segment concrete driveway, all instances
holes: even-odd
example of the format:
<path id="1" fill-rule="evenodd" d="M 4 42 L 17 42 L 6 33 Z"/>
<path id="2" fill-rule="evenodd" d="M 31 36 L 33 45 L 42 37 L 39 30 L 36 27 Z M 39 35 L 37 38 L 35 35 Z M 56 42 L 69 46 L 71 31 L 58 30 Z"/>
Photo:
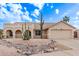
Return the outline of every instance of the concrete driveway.
<path id="1" fill-rule="evenodd" d="M 58 40 L 54 40 L 64 45 L 73 49 L 79 49 L 79 40 L 77 39 L 56 39 Z"/>
<path id="2" fill-rule="evenodd" d="M 36 54 L 32 55 L 33 56 L 79 56 L 79 50 L 66 50 L 62 51 L 57 51 L 49 53 Z"/>

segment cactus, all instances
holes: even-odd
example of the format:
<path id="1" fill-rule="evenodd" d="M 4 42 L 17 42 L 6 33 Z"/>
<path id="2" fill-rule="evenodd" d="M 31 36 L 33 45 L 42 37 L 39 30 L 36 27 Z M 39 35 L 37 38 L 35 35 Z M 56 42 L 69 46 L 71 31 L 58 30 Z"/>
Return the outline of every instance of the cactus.
<path id="1" fill-rule="evenodd" d="M 27 30 L 23 33 L 23 40 L 29 40 L 31 37 L 30 32 L 31 31 Z"/>
<path id="2" fill-rule="evenodd" d="M 42 13 L 40 11 L 40 24 L 41 36 L 41 40 L 43 37 L 42 38 L 43 28 L 44 22 Z"/>

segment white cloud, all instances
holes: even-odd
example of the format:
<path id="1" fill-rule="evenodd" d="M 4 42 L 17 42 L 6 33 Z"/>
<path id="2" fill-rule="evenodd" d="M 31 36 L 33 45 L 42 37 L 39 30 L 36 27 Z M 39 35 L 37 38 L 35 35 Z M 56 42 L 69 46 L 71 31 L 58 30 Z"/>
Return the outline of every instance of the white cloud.
<path id="1" fill-rule="evenodd" d="M 29 11 L 28 13 L 27 8 L 25 8 L 26 12 L 24 12 L 24 14 L 22 16 L 23 20 L 27 21 L 25 20 L 27 20 L 31 22 L 32 22 L 32 19 L 29 15 Z"/>
<path id="2" fill-rule="evenodd" d="M 39 15 L 39 10 L 37 9 L 35 9 L 32 14 L 34 17 L 40 16 Z"/>
<path id="3" fill-rule="evenodd" d="M 60 16 L 61 18 L 68 15 L 69 15 L 76 12 L 77 13 L 76 11 L 78 10 L 78 7 L 79 5 L 78 4 L 74 5 L 74 7 L 72 7 L 67 10 Z M 75 7 L 75 6 L 77 6 Z M 72 12 L 73 11 L 73 12 Z"/>
<path id="4" fill-rule="evenodd" d="M 1 8 L 1 12 L 6 13 L 7 15 L 8 11 L 6 8 L 2 7 Z"/>
<path id="5" fill-rule="evenodd" d="M 27 20 L 31 22 L 32 22 L 32 19 L 29 15 L 29 13 L 26 9 L 26 13 L 25 11 L 24 14 L 22 16 L 23 20 L 27 21 L 25 20 Z"/>
<path id="6" fill-rule="evenodd" d="M 73 20 L 75 21 L 71 21 L 71 24 L 74 26 L 79 29 L 79 20 Z M 73 25 L 73 24 L 74 24 L 75 25 Z"/>
<path id="7" fill-rule="evenodd" d="M 24 10 L 27 10 L 26 6 L 25 8 L 24 6 Z"/>
<path id="8" fill-rule="evenodd" d="M 46 5 L 49 6 L 49 4 Z"/>
<path id="9" fill-rule="evenodd" d="M 64 18 L 63 17 L 68 15 L 72 13 L 72 9 L 74 13 L 74 10 L 72 8 L 68 10 L 61 15 L 60 18 Z"/>
<path id="10" fill-rule="evenodd" d="M 35 13 L 38 17 L 39 13 L 39 10 L 35 9 L 34 11 L 34 15 Z"/>
<path id="11" fill-rule="evenodd" d="M 56 11 L 56 14 L 59 14 L 59 9 L 54 10 Z"/>
<path id="12" fill-rule="evenodd" d="M 27 15 L 28 16 L 24 15 L 22 16 L 23 20 L 27 21 L 25 20 L 27 20 L 31 22 L 32 22 L 32 18 L 31 18 Z"/>
<path id="13" fill-rule="evenodd" d="M 79 16 L 79 11 L 75 14 Z"/>
<path id="14" fill-rule="evenodd" d="M 4 19 L 4 15 L 5 16 L 1 11 L 0 13 L 0 19 Z"/>
<path id="15" fill-rule="evenodd" d="M 10 7 L 12 8 L 10 10 L 14 12 L 18 12 L 17 11 L 22 9 L 22 6 L 19 4 L 13 4 L 9 3 L 11 4 L 6 4 Z"/>
<path id="16" fill-rule="evenodd" d="M 15 4 L 9 3 L 11 4 L 6 4 L 3 6 L 7 6 L 11 7 L 10 11 L 8 11 L 5 7 L 1 6 L 0 11 L 0 19 L 2 19 L 6 21 L 7 22 L 12 22 L 10 23 L 17 22 L 21 22 L 22 21 L 21 16 L 22 16 L 24 20 L 27 20 L 31 22 L 32 20 L 33 19 L 29 16 L 29 12 L 28 12 L 26 7 L 25 12 L 21 11 L 22 7 L 20 4 Z M 12 12 L 11 13 L 11 11 L 12 11 Z M 5 14 L 4 15 L 4 13 L 5 13 Z"/>
<path id="17" fill-rule="evenodd" d="M 20 15 L 24 14 L 23 13 L 21 10 L 17 10 L 19 11 L 15 12 L 15 14 Z"/>
<path id="18" fill-rule="evenodd" d="M 54 5 L 50 6 L 52 8 L 55 6 L 52 6 Z"/>
<path id="19" fill-rule="evenodd" d="M 41 21 L 36 19 L 35 18 L 35 22 L 38 23 Z"/>
<path id="20" fill-rule="evenodd" d="M 26 10 L 24 13 L 24 15 L 28 16 L 29 14 L 30 13 Z"/>
<path id="21" fill-rule="evenodd" d="M 42 11 L 42 7 L 43 8 L 45 3 L 30 3 L 39 9 L 35 9 L 32 13 L 31 15 L 37 18 L 39 16 L 40 12 L 41 9 Z M 38 22 L 38 20 L 34 20 L 37 22 Z"/>
<path id="22" fill-rule="evenodd" d="M 0 3 L 0 5 L 4 6 L 6 4 L 4 3 Z"/>
<path id="23" fill-rule="evenodd" d="M 5 4 L 7 3 L 0 3 L 0 7 L 1 6 L 7 7 L 6 6 Z"/>
<path id="24" fill-rule="evenodd" d="M 0 19 L 4 19 L 6 15 L 4 14 L 8 14 L 8 11 L 6 10 L 7 9 L 1 6 L 0 11 Z"/>
<path id="25" fill-rule="evenodd" d="M 77 15 L 76 17 L 74 18 L 78 20 L 79 18 Z"/>
<path id="26" fill-rule="evenodd" d="M 46 4 L 48 8 L 49 7 L 52 9 L 54 7 L 52 3 L 52 5 L 49 5 L 49 3 Z"/>
<path id="27" fill-rule="evenodd" d="M 0 11 L 0 14 L 3 17 L 3 20 L 5 20 L 6 22 L 17 22 L 17 21 L 21 21 L 21 18 L 20 18 L 20 13 L 22 13 L 21 10 L 18 10 L 19 7 L 16 7 L 16 6 L 19 6 L 19 4 L 17 4 L 16 6 L 14 4 L 8 5 L 11 6 L 11 8 L 13 8 L 13 11 L 18 10 L 17 12 L 13 12 L 13 13 L 9 11 L 6 8 L 2 6 Z M 15 6 L 14 8 L 12 6 Z M 15 9 L 16 8 L 16 9 Z M 5 13 L 5 14 L 4 13 Z M 16 16 L 16 17 L 15 17 Z M 0 18 L 1 18 L 1 17 Z"/>
<path id="28" fill-rule="evenodd" d="M 32 4 L 36 7 L 40 8 L 38 9 L 41 10 L 43 8 L 44 4 L 45 3 L 30 3 Z"/>

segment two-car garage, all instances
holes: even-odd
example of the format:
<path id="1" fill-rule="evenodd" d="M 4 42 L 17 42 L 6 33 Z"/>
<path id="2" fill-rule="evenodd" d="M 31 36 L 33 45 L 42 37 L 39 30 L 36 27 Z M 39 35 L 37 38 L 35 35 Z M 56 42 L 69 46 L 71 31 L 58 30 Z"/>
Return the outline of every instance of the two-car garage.
<path id="1" fill-rule="evenodd" d="M 72 26 L 67 23 L 66 23 L 62 21 L 60 22 L 59 22 L 53 26 L 49 28 L 48 33 L 48 38 L 51 39 L 69 39 L 74 37 L 74 35 L 75 27 Z"/>
<path id="2" fill-rule="evenodd" d="M 51 30 L 51 35 L 52 37 L 50 38 L 59 38 L 57 39 L 66 38 L 72 38 L 72 31 L 70 30 Z"/>

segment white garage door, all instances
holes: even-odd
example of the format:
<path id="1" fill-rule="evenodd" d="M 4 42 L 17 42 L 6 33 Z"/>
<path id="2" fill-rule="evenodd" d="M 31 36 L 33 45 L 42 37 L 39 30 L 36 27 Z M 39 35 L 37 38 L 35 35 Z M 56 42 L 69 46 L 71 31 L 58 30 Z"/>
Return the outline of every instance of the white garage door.
<path id="1" fill-rule="evenodd" d="M 65 38 L 63 39 L 68 38 L 72 38 L 72 32 L 69 30 L 52 30 L 51 35 L 53 36 L 50 38 L 60 38 L 58 39 Z"/>

